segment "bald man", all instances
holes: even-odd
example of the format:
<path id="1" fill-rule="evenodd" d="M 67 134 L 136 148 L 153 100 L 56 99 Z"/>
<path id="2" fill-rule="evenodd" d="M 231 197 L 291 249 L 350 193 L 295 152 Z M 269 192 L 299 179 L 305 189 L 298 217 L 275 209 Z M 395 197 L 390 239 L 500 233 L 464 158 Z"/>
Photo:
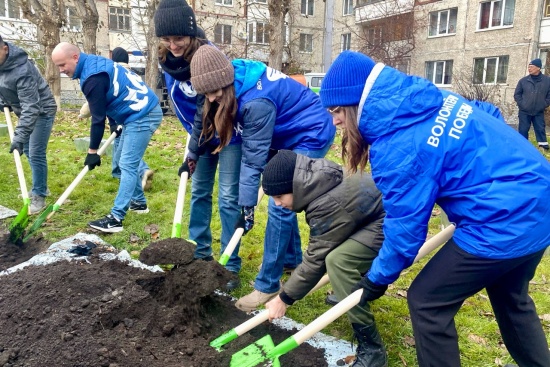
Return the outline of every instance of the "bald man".
<path id="1" fill-rule="evenodd" d="M 151 137 L 162 121 L 162 114 L 158 99 L 155 94 L 141 79 L 138 75 L 107 58 L 81 52 L 78 47 L 64 41 L 55 47 L 52 53 L 52 60 L 61 72 L 74 79 L 79 79 L 81 89 L 87 99 L 92 117 L 89 148 L 84 164 L 91 170 L 101 165 L 101 159 L 97 152 L 105 130 L 105 123 L 107 116 L 123 126 L 119 144 L 120 154 L 119 164 L 121 172 L 119 189 L 110 213 L 103 218 L 87 223 L 90 227 L 108 233 L 123 231 L 122 223 L 128 210 L 143 214 L 149 212 L 138 172 L 138 168 Z"/>

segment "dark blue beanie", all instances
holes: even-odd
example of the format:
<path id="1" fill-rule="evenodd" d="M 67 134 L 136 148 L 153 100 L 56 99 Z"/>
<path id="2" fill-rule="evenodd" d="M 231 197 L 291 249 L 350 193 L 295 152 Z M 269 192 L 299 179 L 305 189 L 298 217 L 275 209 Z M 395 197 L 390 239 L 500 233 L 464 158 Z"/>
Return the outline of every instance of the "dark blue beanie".
<path id="1" fill-rule="evenodd" d="M 129 56 L 127 51 L 121 47 L 116 47 L 112 52 L 111 59 L 115 62 L 120 62 L 128 64 L 129 62 Z"/>
<path id="2" fill-rule="evenodd" d="M 542 68 L 542 64 L 541 59 L 538 58 L 533 60 L 529 63 L 529 65 L 533 65 L 539 68 L 539 69 Z"/>
<path id="3" fill-rule="evenodd" d="M 350 106 L 359 104 L 366 80 L 376 63 L 369 57 L 361 53 L 352 51 L 344 51 L 336 58 L 323 79 L 320 91 L 320 97 L 323 107 Z"/>

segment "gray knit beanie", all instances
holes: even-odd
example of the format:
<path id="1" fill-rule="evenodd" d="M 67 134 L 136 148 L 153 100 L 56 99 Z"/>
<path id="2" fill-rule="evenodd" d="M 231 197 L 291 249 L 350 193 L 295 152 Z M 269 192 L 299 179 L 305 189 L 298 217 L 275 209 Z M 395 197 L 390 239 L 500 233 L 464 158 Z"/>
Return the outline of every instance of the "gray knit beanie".
<path id="1" fill-rule="evenodd" d="M 207 45 L 202 45 L 195 53 L 190 63 L 191 75 L 191 84 L 197 93 L 202 94 L 213 92 L 232 84 L 234 81 L 234 69 L 232 64 L 223 53 L 213 46 Z"/>
<path id="2" fill-rule="evenodd" d="M 161 0 L 154 15 L 155 31 L 157 37 L 170 36 L 185 36 L 196 37 L 197 33 L 197 26 L 194 11 L 185 0 Z"/>
<path id="3" fill-rule="evenodd" d="M 289 150 L 281 150 L 266 164 L 262 177 L 262 187 L 265 194 L 271 196 L 293 193 L 293 182 L 294 172 L 296 164 L 297 154 Z"/>

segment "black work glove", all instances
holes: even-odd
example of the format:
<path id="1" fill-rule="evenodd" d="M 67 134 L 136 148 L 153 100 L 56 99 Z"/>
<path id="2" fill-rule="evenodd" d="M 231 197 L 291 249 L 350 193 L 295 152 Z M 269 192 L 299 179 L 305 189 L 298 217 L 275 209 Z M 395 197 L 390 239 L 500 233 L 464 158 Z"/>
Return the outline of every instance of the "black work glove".
<path id="1" fill-rule="evenodd" d="M 96 166 L 100 166 L 101 164 L 101 160 L 100 156 L 96 153 L 88 153 L 85 160 L 84 165 L 85 166 L 87 165 L 89 169 L 89 170 L 93 170 Z"/>
<path id="2" fill-rule="evenodd" d="M 118 126 L 116 125 L 110 125 L 110 130 L 111 136 L 114 133 L 116 133 L 116 137 L 119 138 L 122 132 L 122 129 L 117 129 Z"/>
<path id="3" fill-rule="evenodd" d="M 244 235 L 245 235 L 253 228 L 254 224 L 254 207 L 244 206 L 243 208 L 242 206 L 242 211 L 240 216 L 235 226 L 235 230 L 239 228 L 243 228 L 244 230 L 243 236 Z"/>
<path id="4" fill-rule="evenodd" d="M 178 176 L 182 177 L 181 176 L 182 172 L 187 172 L 188 174 L 188 178 L 190 178 L 194 172 L 196 168 L 196 161 L 192 159 L 188 158 L 183 162 L 183 163 L 179 169 L 178 172 Z"/>
<path id="5" fill-rule="evenodd" d="M 387 289 L 389 285 L 377 285 L 372 282 L 365 275 L 360 281 L 353 286 L 352 293 L 359 289 L 363 288 L 363 292 L 359 304 L 360 306 L 364 306 L 368 302 L 375 300 L 383 296 Z"/>
<path id="6" fill-rule="evenodd" d="M 14 149 L 18 151 L 20 156 L 23 156 L 24 152 L 23 147 L 23 143 L 17 141 L 13 141 L 11 144 L 10 148 L 9 153 L 13 153 Z"/>

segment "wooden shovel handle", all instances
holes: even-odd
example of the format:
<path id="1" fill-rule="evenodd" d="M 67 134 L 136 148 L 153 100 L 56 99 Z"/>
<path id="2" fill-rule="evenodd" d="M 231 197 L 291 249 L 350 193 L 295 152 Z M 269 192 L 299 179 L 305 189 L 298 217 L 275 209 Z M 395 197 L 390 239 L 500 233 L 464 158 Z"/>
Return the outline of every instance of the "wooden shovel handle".
<path id="1" fill-rule="evenodd" d="M 14 158 L 16 166 L 20 188 L 21 189 L 22 197 L 25 202 L 27 201 L 29 197 L 25 179 L 24 174 L 23 168 L 20 155 L 18 151 L 14 149 L 13 155 L 14 153 Z M 6 119 L 9 134 L 11 142 L 13 142 L 14 134 L 14 129 L 13 124 L 11 119 L 11 115 L 8 107 L 4 107 L 4 111 Z"/>
<path id="2" fill-rule="evenodd" d="M 177 196 L 176 205 L 173 222 L 172 233 L 171 238 L 177 238 L 181 237 L 181 224 L 183 213 L 187 183 L 189 177 L 187 172 L 183 172 L 180 177 L 180 179 Z M 190 134 L 187 134 L 186 144 L 184 154 L 184 162 L 189 151 Z"/>
<path id="3" fill-rule="evenodd" d="M 57 210 L 65 201 L 72 192 L 81 181 L 86 174 L 90 170 L 87 164 L 81 171 L 69 186 L 63 193 L 53 206 L 54 210 L 48 215 L 47 219 L 50 219 Z M 105 151 L 108 147 L 114 140 L 117 136 L 117 132 L 113 132 L 107 140 L 99 149 L 96 153 L 101 156 Z M 117 130 L 122 129 L 122 125 L 117 126 Z"/>

